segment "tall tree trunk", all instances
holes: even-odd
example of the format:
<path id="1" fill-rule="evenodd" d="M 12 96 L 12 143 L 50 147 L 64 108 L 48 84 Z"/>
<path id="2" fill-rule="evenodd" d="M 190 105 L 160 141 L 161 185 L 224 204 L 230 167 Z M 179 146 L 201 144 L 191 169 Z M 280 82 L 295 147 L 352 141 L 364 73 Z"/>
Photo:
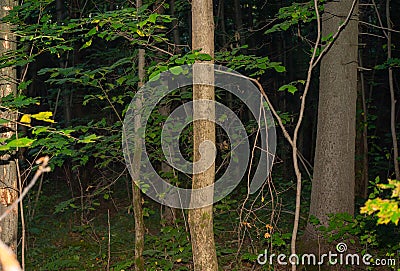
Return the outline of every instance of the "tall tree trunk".
<path id="1" fill-rule="evenodd" d="M 346 212 L 354 215 L 354 190 L 355 176 L 354 163 L 355 159 L 356 111 L 357 85 L 358 28 L 356 8 L 351 19 L 329 51 L 322 59 L 320 73 L 320 87 L 318 113 L 317 139 L 311 198 L 310 214 L 318 217 L 323 224 L 327 224 L 328 214 Z M 327 2 L 323 16 L 322 37 L 337 31 L 338 26 L 342 24 L 351 9 L 353 0 L 345 0 L 338 2 Z"/>
<path id="2" fill-rule="evenodd" d="M 393 160 L 396 180 L 400 180 L 400 176 L 399 159 L 398 161 L 399 155 L 398 146 L 397 142 L 396 125 L 396 113 L 395 104 L 396 104 L 394 87 L 393 68 L 389 66 L 388 70 L 388 74 L 389 86 L 391 102 L 391 130 L 393 149 Z M 391 33 L 392 25 L 390 13 L 390 0 L 386 0 L 386 9 L 387 27 L 389 30 L 387 34 L 387 49 L 388 51 L 387 58 L 390 59 L 392 58 L 392 31 Z"/>
<path id="3" fill-rule="evenodd" d="M 18 179 L 16 165 L 16 161 L 12 155 L 7 154 L 0 157 L 0 215 L 18 198 Z M 0 222 L 0 239 L 15 252 L 17 251 L 18 217 L 18 210 L 16 207 L 9 215 Z M 0 80 L 0 97 L 4 97 L 11 94 L 16 95 L 17 93 L 16 76 L 16 69 L 13 67 L 9 67 L 1 69 Z M 15 37 L 12 33 L 12 28 L 10 24 L 6 23 L 0 23 L 0 54 L 5 54 L 8 52 L 16 49 Z M 0 0 L 0 18 L 4 18 L 11 9 L 18 4 L 17 2 L 12 0 Z M 2 138 L 8 138 L 12 137 L 17 129 L 17 125 L 14 123 L 9 123 L 6 125 L 10 128 L 8 132 L 0 134 Z M 15 120 L 17 119 L 17 114 L 5 111 L 0 113 L 0 118 Z"/>
<path id="4" fill-rule="evenodd" d="M 174 53 L 180 54 L 181 50 L 179 46 L 180 44 L 180 38 L 179 23 L 175 9 L 175 0 L 171 0 L 170 3 L 170 10 L 171 16 L 176 18 L 177 19 L 173 21 L 173 38 L 175 46 L 174 51 Z"/>
<path id="5" fill-rule="evenodd" d="M 161 225 L 164 226 L 168 225 L 170 226 L 176 224 L 176 219 L 177 209 L 167 206 L 162 206 L 161 213 Z M 161 170 L 165 176 L 172 176 L 173 174 L 172 167 L 166 162 L 164 160 L 161 164 Z M 174 19 L 173 24 L 173 32 L 174 44 L 179 46 L 179 40 L 178 21 Z M 167 103 L 160 105 L 159 110 L 160 115 L 167 117 L 171 113 L 170 105 Z M 163 1 L 157 0 L 155 3 L 154 13 L 163 14 L 165 11 L 163 7 Z M 171 16 L 175 17 L 175 1 L 173 0 L 170 3 L 170 8 Z M 179 47 L 177 46 L 173 49 L 177 53 L 179 53 Z M 159 58 L 162 59 L 161 53 Z M 159 30 L 160 33 L 164 30 Z"/>
<path id="6" fill-rule="evenodd" d="M 244 45 L 245 42 L 243 37 L 242 36 L 244 32 L 243 31 L 242 9 L 242 8 L 240 4 L 240 0 L 234 0 L 235 18 L 235 28 L 236 26 L 235 39 L 236 41 L 239 45 L 240 46 Z"/>
<path id="7" fill-rule="evenodd" d="M 221 48 L 226 49 L 227 45 L 226 35 L 225 16 L 225 7 L 224 0 L 219 0 L 218 7 L 218 11 L 217 18 L 219 18 L 219 21 L 216 28 L 219 29 L 221 38 Z"/>
<path id="8" fill-rule="evenodd" d="M 358 90 L 359 92 L 357 102 L 357 111 L 361 111 L 363 113 L 357 115 L 358 118 L 357 123 L 358 124 L 356 136 L 356 157 L 355 172 L 356 176 L 355 183 L 355 195 L 366 199 L 368 195 L 368 185 L 369 181 L 368 176 L 368 145 L 367 138 L 368 134 L 367 117 L 367 108 L 365 94 L 365 80 L 364 76 L 363 71 L 359 71 Z M 359 51 L 359 66 L 363 67 L 361 48 Z"/>
<path id="9" fill-rule="evenodd" d="M 214 240 L 213 225 L 213 207 L 211 206 L 189 210 L 189 223 L 191 236 L 194 267 L 194 271 L 218 271 L 218 265 Z M 192 49 L 202 49 L 202 52 L 214 56 L 214 33 L 213 10 L 213 0 L 192 0 Z M 193 71 L 193 78 L 200 77 L 209 80 L 209 85 L 205 85 L 193 84 L 193 97 L 194 103 L 199 99 L 214 100 L 214 88 L 212 85 L 214 82 L 214 73 L 213 69 L 206 69 L 202 67 L 196 67 L 195 63 Z M 198 120 L 193 123 L 194 147 L 194 161 L 199 161 L 201 157 L 199 150 L 199 144 L 204 141 L 208 140 L 215 144 L 215 123 L 204 120 Z M 192 187 L 194 189 L 202 188 L 213 184 L 215 177 L 215 163 L 204 172 L 193 174 Z M 208 106 L 195 104 L 193 110 L 194 118 L 205 115 L 213 117 L 215 109 Z"/>
<path id="10" fill-rule="evenodd" d="M 142 201 L 142 195 L 137 182 L 139 181 L 139 175 L 141 163 L 141 156 L 142 142 L 139 136 L 135 138 L 135 152 L 133 158 L 133 164 L 137 168 L 133 168 L 132 181 L 133 203 L 133 207 L 135 223 L 135 271 L 144 271 L 144 261 L 143 257 L 144 245 L 144 235 L 145 231 L 144 226 L 143 212 Z M 139 49 L 138 54 L 138 74 L 139 78 L 138 89 L 142 87 L 144 83 L 145 71 L 144 72 L 145 62 L 145 49 Z M 141 127 L 140 113 L 134 118 L 134 128 L 137 132 Z M 142 108 L 142 100 L 137 98 L 137 103 L 136 105 L 138 111 Z M 142 0 L 137 0 L 136 5 L 138 10 L 142 5 Z"/>
<path id="11" fill-rule="evenodd" d="M 72 116 L 71 115 L 71 95 L 68 89 L 64 89 L 63 92 L 63 96 L 62 94 L 63 99 L 64 107 L 63 105 L 64 113 L 64 117 L 65 125 L 68 126 L 70 125 Z M 56 6 L 57 22 L 60 23 L 64 20 L 66 15 L 66 11 L 63 0 L 56 0 Z M 61 59 L 59 64 L 60 68 L 66 68 L 68 64 L 67 62 L 68 60 L 67 59 L 63 59 L 62 61 Z"/>

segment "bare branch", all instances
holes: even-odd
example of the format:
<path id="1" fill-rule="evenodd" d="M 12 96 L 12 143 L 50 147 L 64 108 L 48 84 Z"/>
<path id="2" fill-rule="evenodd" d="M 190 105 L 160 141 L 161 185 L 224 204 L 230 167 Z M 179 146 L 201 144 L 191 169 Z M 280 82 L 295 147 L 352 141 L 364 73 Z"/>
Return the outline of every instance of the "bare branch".
<path id="1" fill-rule="evenodd" d="M 4 219 L 14 208 L 16 208 L 19 202 L 22 201 L 25 196 L 34 185 L 40 176 L 42 174 L 45 172 L 49 172 L 51 169 L 47 166 L 49 159 L 48 155 L 47 156 L 39 158 L 36 162 L 36 164 L 39 164 L 39 167 L 37 171 L 28 186 L 25 187 L 17 200 L 10 205 L 6 210 L 0 217 L 0 221 Z"/>

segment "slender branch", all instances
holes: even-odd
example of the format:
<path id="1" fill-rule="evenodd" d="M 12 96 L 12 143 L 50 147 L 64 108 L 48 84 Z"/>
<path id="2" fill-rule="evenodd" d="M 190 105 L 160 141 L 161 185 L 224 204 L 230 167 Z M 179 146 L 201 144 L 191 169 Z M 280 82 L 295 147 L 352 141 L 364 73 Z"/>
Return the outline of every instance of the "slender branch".
<path id="1" fill-rule="evenodd" d="M 0 221 L 7 217 L 11 211 L 15 208 L 16 208 L 20 201 L 22 201 L 25 196 L 29 191 L 35 184 L 37 180 L 41 175 L 42 174 L 46 172 L 50 172 L 51 168 L 47 166 L 49 159 L 50 158 L 47 156 L 39 158 L 36 162 L 36 164 L 39 164 L 39 167 L 31 181 L 23 190 L 18 199 L 9 206 L 0 217 Z"/>
<path id="2" fill-rule="evenodd" d="M 367 22 L 361 21 L 358 22 L 361 24 L 362 24 L 373 27 L 379 29 L 395 33 L 400 33 L 400 31 L 398 30 L 390 29 L 386 27 L 378 26 Z"/>
<path id="3" fill-rule="evenodd" d="M 334 41 L 338 38 L 340 34 L 347 25 L 351 19 L 352 16 L 355 8 L 357 4 L 358 0 L 353 0 L 353 2 L 350 10 L 344 22 L 338 28 L 337 32 L 333 35 L 332 40 L 321 52 L 316 60 L 313 64 L 313 68 L 319 63 L 323 56 L 327 53 L 334 43 Z M 315 44 L 318 45 L 318 44 L 319 43 Z"/>
<path id="4" fill-rule="evenodd" d="M 12 210 L 16 208 L 22 201 L 25 196 L 28 192 L 34 185 L 39 177 L 45 172 L 49 172 L 51 168 L 47 166 L 49 159 L 48 155 L 39 159 L 35 162 L 40 166 L 28 186 L 24 188 L 18 199 L 9 206 L 6 210 L 0 217 L 0 221 L 2 220 L 10 214 Z M 9 247 L 0 240 L 0 267 L 5 271 L 22 271 L 19 263 L 15 255 Z"/>
<path id="5" fill-rule="evenodd" d="M 381 17 L 376 4 L 375 0 L 372 0 L 372 4 L 374 8 L 375 12 L 379 22 L 380 27 L 382 28 L 384 27 L 382 21 Z M 384 29 L 382 29 L 384 34 L 387 39 L 388 37 L 388 33 L 390 32 L 390 28 L 392 28 L 388 26 L 388 28 L 386 32 Z"/>

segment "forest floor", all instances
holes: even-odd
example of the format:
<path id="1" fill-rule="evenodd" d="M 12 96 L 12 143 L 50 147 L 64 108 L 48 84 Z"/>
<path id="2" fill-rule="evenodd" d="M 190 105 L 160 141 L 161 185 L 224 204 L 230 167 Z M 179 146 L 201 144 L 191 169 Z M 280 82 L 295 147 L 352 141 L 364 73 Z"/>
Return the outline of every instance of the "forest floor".
<path id="1" fill-rule="evenodd" d="M 82 201 L 75 195 L 76 200 L 71 200 L 71 196 L 65 195 L 69 187 L 56 181 L 58 187 L 42 191 L 39 201 L 35 204 L 35 196 L 33 195 L 25 201 L 26 231 L 25 270 L 121 270 L 133 270 L 134 262 L 134 221 L 128 194 L 124 189 L 118 189 L 118 193 L 105 193 L 90 198 L 86 198 Z M 144 206 L 145 222 L 146 228 L 144 257 L 147 270 L 192 270 L 192 257 L 190 239 L 187 221 L 187 215 L 180 214 L 176 225 L 162 227 L 160 219 L 160 205 L 146 199 Z M 240 260 L 236 260 L 239 237 L 237 233 L 238 214 L 230 210 L 229 202 L 225 201 L 215 206 L 215 213 L 214 224 L 218 257 L 221 270 L 254 270 L 257 253 L 248 240 L 243 243 L 241 252 L 238 256 Z M 33 219 L 31 215 L 33 210 L 31 206 L 36 206 Z"/>
<path id="2" fill-rule="evenodd" d="M 79 192 L 71 190 L 66 183 L 57 180 L 44 183 L 38 202 L 34 190 L 24 202 L 25 224 L 26 232 L 25 270 L 33 271 L 46 270 L 110 270 L 115 271 L 134 270 L 134 223 L 129 192 L 130 184 L 122 182 L 113 186 L 113 191 L 106 190 L 96 195 L 80 197 Z M 214 204 L 214 225 L 215 239 L 220 270 L 240 271 L 255 270 L 286 270 L 287 266 L 273 267 L 256 263 L 258 255 L 266 249 L 270 249 L 272 240 L 268 233 L 270 214 L 267 209 L 248 219 L 252 223 L 241 223 L 239 219 L 240 206 L 234 195 Z M 161 207 L 145 197 L 144 210 L 146 231 L 144 256 L 146 271 L 155 270 L 192 270 L 192 253 L 187 218 L 187 212 L 179 214 L 175 225 L 163 226 L 160 219 Z M 279 216 L 280 230 L 274 224 L 274 251 L 278 250 L 289 255 L 289 250 L 292 214 L 282 212 Z M 242 224 L 242 235 L 238 236 L 238 227 Z M 396 270 L 385 267 L 377 270 Z M 367 270 L 365 269 L 348 269 L 352 270 Z"/>

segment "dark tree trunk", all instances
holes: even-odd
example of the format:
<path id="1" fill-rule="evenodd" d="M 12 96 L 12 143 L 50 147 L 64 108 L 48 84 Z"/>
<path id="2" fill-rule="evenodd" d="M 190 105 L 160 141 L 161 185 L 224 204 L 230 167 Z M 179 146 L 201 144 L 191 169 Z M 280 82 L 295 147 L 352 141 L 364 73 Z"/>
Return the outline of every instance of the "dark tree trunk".
<path id="1" fill-rule="evenodd" d="M 71 122 L 72 117 L 71 114 L 71 95 L 69 90 L 67 89 L 63 89 L 62 95 L 63 99 L 64 119 L 66 127 L 67 126 L 69 126 Z M 63 0 L 56 0 L 56 10 L 58 24 L 59 23 L 64 20 L 66 15 L 66 11 Z M 61 59 L 60 63 L 59 64 L 60 68 L 66 68 L 68 64 L 67 59 Z"/>

